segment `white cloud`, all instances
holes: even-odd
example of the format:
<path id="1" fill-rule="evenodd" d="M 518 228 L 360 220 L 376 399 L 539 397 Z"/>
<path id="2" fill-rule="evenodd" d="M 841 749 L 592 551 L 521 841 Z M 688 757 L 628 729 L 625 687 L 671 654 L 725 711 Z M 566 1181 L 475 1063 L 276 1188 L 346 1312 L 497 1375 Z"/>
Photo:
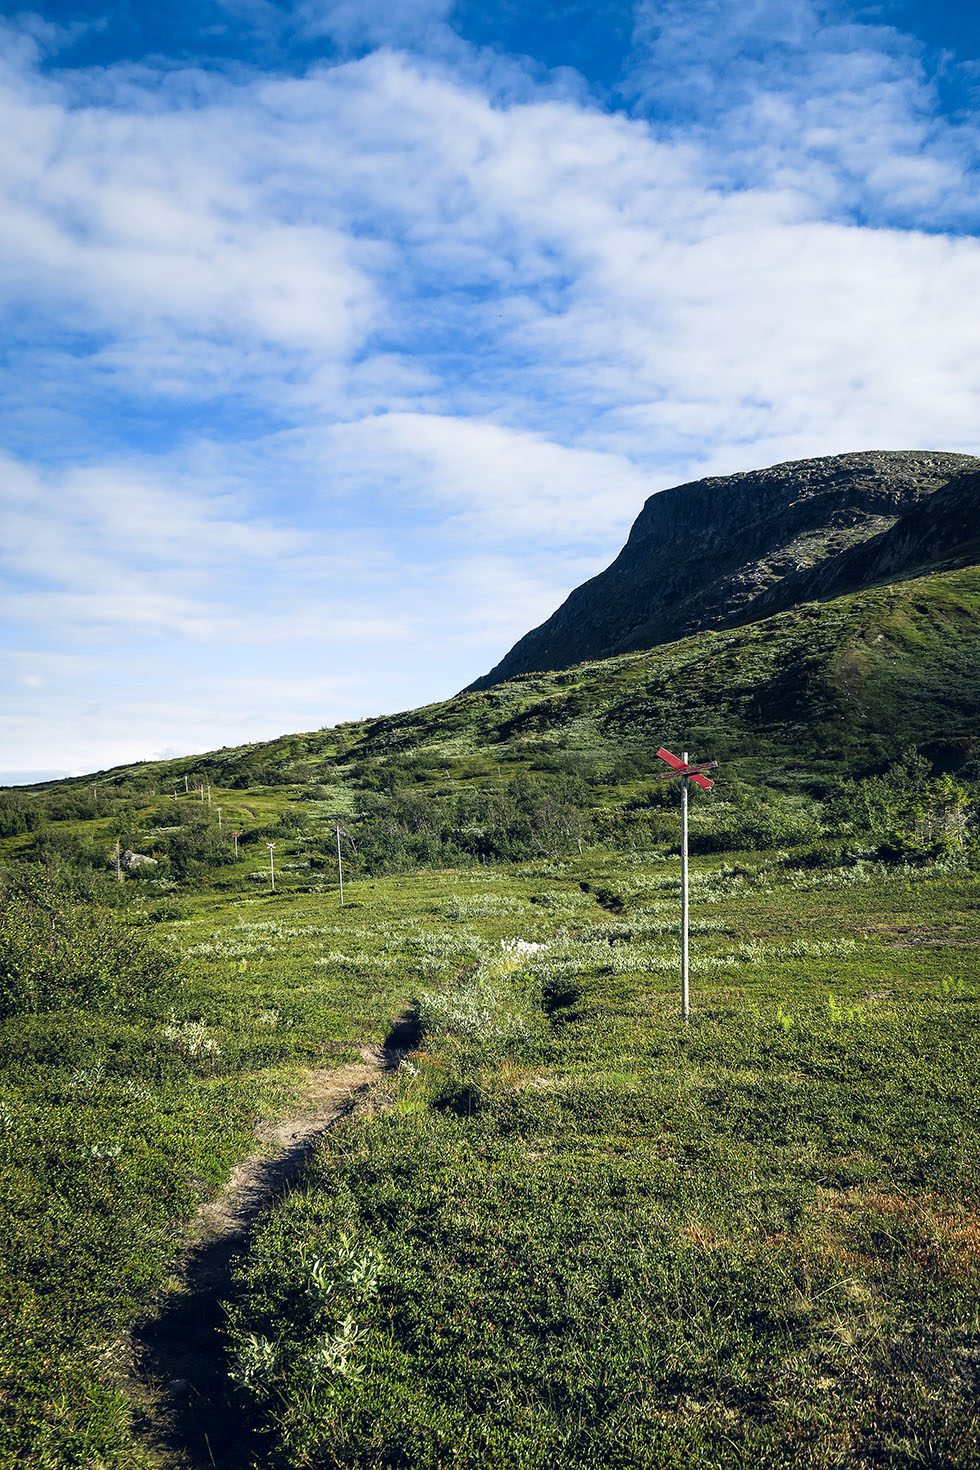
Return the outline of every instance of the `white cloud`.
<path id="1" fill-rule="evenodd" d="M 185 754 L 274 736 L 302 728 L 319 728 L 327 717 L 336 721 L 365 714 L 364 692 L 350 676 L 335 678 L 317 673 L 277 675 L 266 669 L 258 677 L 244 671 L 202 667 L 179 659 L 159 657 L 150 671 L 143 659 L 122 655 L 111 672 L 104 661 L 89 654 L 59 655 L 45 659 L 47 693 L 13 694 L 0 712 L 0 747 L 7 755 L 5 776 L 28 781 L 37 771 L 89 771 L 136 759 L 157 757 L 163 750 Z"/>
<path id="2" fill-rule="evenodd" d="M 311 35 L 328 35 L 347 45 L 398 45 L 423 41 L 447 19 L 455 0 L 302 0 L 296 13 L 300 27 Z"/>
<path id="3" fill-rule="evenodd" d="M 44 685 L 17 684 L 20 715 L 0 730 L 25 766 L 94 764 L 100 728 L 115 760 L 174 744 L 188 748 L 292 728 L 430 699 L 466 683 L 615 552 L 646 495 L 670 482 L 810 454 L 866 447 L 980 448 L 980 339 L 970 305 L 980 297 L 980 241 L 954 232 L 971 198 L 972 133 L 939 121 L 918 53 L 892 31 L 835 22 L 809 1 L 640 6 L 634 73 L 638 115 L 622 116 L 474 56 L 446 38 L 446 6 L 324 3 L 299 18 L 348 46 L 412 43 L 415 55 L 385 50 L 295 76 L 144 65 L 41 72 L 26 45 L 10 46 L 0 88 L 0 292 L 12 365 L 0 403 L 11 452 L 0 463 L 0 542 L 10 583 L 0 602 L 18 658 Z M 71 674 L 38 664 L 38 642 L 72 652 Z M 267 683 L 274 713 L 252 699 Z"/>
<path id="4" fill-rule="evenodd" d="M 7 289 L 96 338 L 70 357 L 44 356 L 54 393 L 125 391 L 183 406 L 191 396 L 250 404 L 302 425 L 395 412 L 477 419 L 568 445 L 628 455 L 651 469 L 710 454 L 712 444 L 740 446 L 760 410 L 772 441 L 814 442 L 842 425 L 841 400 L 859 441 L 896 432 L 958 441 L 968 427 L 977 386 L 974 332 L 957 303 L 976 294 L 977 241 L 867 226 L 842 215 L 838 186 L 859 176 L 911 201 L 965 180 L 955 149 L 922 149 L 922 82 L 909 59 L 847 37 L 866 28 L 836 29 L 818 85 L 805 67 L 769 95 L 754 91 L 738 126 L 752 142 L 752 186 L 733 189 L 731 172 L 748 154 L 694 128 L 662 138 L 656 127 L 553 98 L 502 104 L 453 70 L 385 52 L 295 78 L 167 78 L 151 103 L 148 77 L 101 83 L 111 105 L 75 105 L 68 87 L 12 74 L 5 132 L 27 143 L 11 152 L 4 187 Z M 871 63 L 878 65 L 887 120 L 875 126 L 877 104 L 862 91 L 867 137 L 841 123 Z M 831 134 L 868 154 L 861 166 L 846 167 L 810 108 L 815 91 L 837 120 Z M 900 364 L 910 353 L 933 390 L 927 397 Z M 804 38 L 813 11 L 799 0 L 791 14 Z M 629 434 L 640 422 L 659 429 L 657 440 Z"/>
<path id="5" fill-rule="evenodd" d="M 853 6 L 833 0 L 751 0 L 735 6 L 724 0 L 638 0 L 632 82 L 643 105 L 686 125 L 702 139 L 715 157 L 718 175 L 742 186 L 773 183 L 805 193 L 824 209 L 859 212 L 865 219 L 873 209 L 893 222 L 916 223 L 927 208 L 936 226 L 978 221 L 975 191 L 962 191 L 964 173 L 977 166 L 976 125 L 939 118 L 934 85 L 925 68 L 919 47 L 893 26 L 855 22 Z"/>
<path id="6" fill-rule="evenodd" d="M 383 485 L 385 495 L 445 509 L 461 537 L 476 534 L 511 544 L 529 536 L 556 545 L 613 537 L 630 522 L 650 488 L 648 479 L 625 456 L 566 447 L 536 434 L 483 421 L 432 414 L 391 413 L 338 426 L 326 433 L 320 450 L 331 467 L 328 489 L 364 492 Z"/>
<path id="7" fill-rule="evenodd" d="M 316 145 L 309 150 L 304 180 L 277 178 L 257 87 L 243 95 L 216 79 L 201 78 L 196 88 L 179 75 L 135 77 L 118 97 L 110 74 L 103 86 L 106 95 L 78 100 L 67 86 L 8 68 L 0 92 L 0 127 L 14 145 L 4 149 L 0 169 L 4 214 L 0 243 L 0 289 L 20 306 L 58 315 L 62 327 L 101 332 L 186 359 L 200 354 L 202 345 L 251 347 L 344 360 L 361 345 L 378 309 L 375 291 L 366 271 L 382 248 L 337 229 L 317 199 Z M 304 212 L 293 190 L 313 191 L 310 209 Z"/>
<path id="8" fill-rule="evenodd" d="M 161 463 L 109 464 L 62 471 L 41 471 L 8 458 L 0 461 L 0 566 L 8 573 L 9 587 L 0 591 L 0 610 L 9 620 L 57 632 L 67 641 L 131 637 L 135 632 L 208 642 L 266 645 L 359 640 L 394 642 L 408 636 L 411 624 L 395 610 L 379 612 L 365 601 L 351 603 L 344 598 L 352 566 L 358 566 L 362 587 L 390 567 L 390 557 L 367 536 L 335 530 L 304 531 L 256 514 L 252 488 L 235 481 L 235 466 L 223 460 L 217 445 L 202 445 L 194 455 Z"/>

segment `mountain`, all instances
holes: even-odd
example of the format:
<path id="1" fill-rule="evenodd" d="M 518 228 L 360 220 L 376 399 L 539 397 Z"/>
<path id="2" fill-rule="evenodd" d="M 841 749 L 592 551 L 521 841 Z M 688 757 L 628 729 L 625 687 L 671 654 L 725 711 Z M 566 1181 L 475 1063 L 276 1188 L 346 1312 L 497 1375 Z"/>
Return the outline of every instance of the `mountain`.
<path id="1" fill-rule="evenodd" d="M 54 800 L 59 792 L 167 793 L 209 781 L 217 789 L 270 794 L 289 787 L 290 799 L 342 813 L 355 810 L 359 792 L 407 786 L 438 799 L 454 789 L 491 789 L 515 774 L 568 767 L 571 770 L 651 769 L 660 743 L 700 751 L 750 774 L 783 772 L 792 783 L 807 773 L 847 770 L 857 774 L 891 760 L 912 745 L 922 749 L 942 769 L 960 770 L 980 762 L 980 461 L 959 454 L 853 454 L 701 482 L 652 497 L 621 555 L 609 570 L 577 590 L 547 625 L 526 637 L 493 673 L 460 695 L 420 709 L 169 761 L 137 763 L 33 789 Z M 29 833 L 10 827 L 16 847 L 28 842 Z M 550 671 L 530 666 L 537 649 Z M 256 816 L 268 797 L 250 797 Z M 686 542 L 701 549 L 682 561 Z"/>
<path id="2" fill-rule="evenodd" d="M 960 454 L 924 451 L 871 451 L 782 464 L 766 469 L 689 483 L 658 493 L 646 502 L 620 555 L 609 568 L 577 589 L 543 625 L 524 636 L 496 667 L 469 687 L 476 691 L 528 672 L 553 670 L 667 643 L 695 632 L 746 623 L 816 598 L 834 597 L 882 581 L 980 560 L 980 459 Z"/>

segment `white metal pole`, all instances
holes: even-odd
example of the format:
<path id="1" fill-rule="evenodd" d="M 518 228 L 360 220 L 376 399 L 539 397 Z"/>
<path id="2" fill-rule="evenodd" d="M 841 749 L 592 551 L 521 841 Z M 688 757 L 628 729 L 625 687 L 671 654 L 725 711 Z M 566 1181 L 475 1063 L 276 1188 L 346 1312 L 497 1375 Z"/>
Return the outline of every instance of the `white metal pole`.
<path id="1" fill-rule="evenodd" d="M 269 842 L 270 862 L 271 890 L 275 892 L 274 848 L 274 844 Z"/>
<path id="2" fill-rule="evenodd" d="M 341 828 L 339 822 L 336 827 L 337 858 L 338 869 L 340 905 L 344 906 L 343 874 L 342 863 L 341 838 Z"/>
<path id="3" fill-rule="evenodd" d="M 682 1017 L 685 1022 L 689 1021 L 690 1008 L 689 985 L 689 890 L 688 867 L 688 780 L 685 775 L 681 780 L 681 957 L 682 983 Z M 688 751 L 684 751 L 681 756 L 686 766 L 688 762 Z"/>

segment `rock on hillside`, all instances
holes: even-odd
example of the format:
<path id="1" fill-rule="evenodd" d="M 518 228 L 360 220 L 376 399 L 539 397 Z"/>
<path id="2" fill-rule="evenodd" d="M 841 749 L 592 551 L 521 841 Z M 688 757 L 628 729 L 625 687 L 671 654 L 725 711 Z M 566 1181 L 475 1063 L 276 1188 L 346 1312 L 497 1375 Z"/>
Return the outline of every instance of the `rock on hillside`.
<path id="1" fill-rule="evenodd" d="M 980 559 L 980 459 L 960 454 L 923 451 L 877 451 L 786 463 L 762 470 L 702 480 L 657 493 L 646 502 L 620 555 L 608 569 L 575 590 L 550 619 L 521 639 L 495 668 L 469 687 L 482 689 L 522 673 L 555 669 L 669 642 L 691 633 L 753 620 L 815 597 L 830 596 L 933 567 Z"/>

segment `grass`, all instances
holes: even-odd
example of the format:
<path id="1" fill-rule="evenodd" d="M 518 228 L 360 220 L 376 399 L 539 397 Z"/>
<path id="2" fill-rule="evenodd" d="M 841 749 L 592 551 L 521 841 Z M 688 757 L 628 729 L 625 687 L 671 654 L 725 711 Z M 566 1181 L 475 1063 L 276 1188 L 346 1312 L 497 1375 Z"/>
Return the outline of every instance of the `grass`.
<path id="1" fill-rule="evenodd" d="M 689 1029 L 678 1023 L 670 937 L 660 931 L 661 866 L 606 857 L 607 879 L 635 892 L 617 918 L 595 904 L 579 929 L 534 898 L 578 891 L 574 864 L 549 879 L 514 870 L 492 886 L 524 911 L 520 935 L 545 948 L 514 956 L 516 909 L 470 918 L 480 942 L 478 967 L 421 995 L 425 1042 L 390 1111 L 346 1125 L 325 1142 L 302 1187 L 269 1215 L 241 1266 L 230 1316 L 261 1438 L 261 1464 L 370 1466 L 969 1465 L 979 1446 L 972 1385 L 980 1278 L 980 1218 L 974 1173 L 977 990 L 971 945 L 980 939 L 974 879 L 917 878 L 786 891 L 718 875 L 723 896 L 698 938 L 697 1011 Z M 372 1291 L 354 1291 L 346 1267 L 330 1265 L 324 1287 L 309 1283 L 309 1261 L 335 1262 L 339 1250 L 371 1263 Z M 466 901 L 458 874 L 428 880 L 441 891 L 448 883 Z M 940 894 L 946 911 L 937 936 L 934 917 Z"/>
<path id="2" fill-rule="evenodd" d="M 405 983 L 399 967 L 345 958 L 339 950 L 357 948 L 356 910 L 339 926 L 335 900 L 201 896 L 181 900 L 181 917 L 167 924 L 169 944 L 181 958 L 182 979 L 153 1005 L 131 996 L 127 1015 L 79 1005 L 9 1017 L 0 1023 L 0 1204 L 6 1226 L 0 1243 L 3 1313 L 8 1329 L 0 1342 L 0 1463 L 55 1468 L 141 1462 L 126 1381 L 125 1329 L 153 1298 L 174 1259 L 184 1224 L 249 1149 L 257 1118 L 285 1110 L 305 1064 L 355 1058 L 362 1042 L 379 1039 L 404 1000 Z"/>
<path id="3" fill-rule="evenodd" d="M 147 1464 L 126 1387 L 125 1331 L 164 1281 L 184 1222 L 248 1149 L 256 1117 L 284 1110 L 303 1065 L 350 1059 L 413 999 L 426 1025 L 423 1049 L 400 1075 L 390 1110 L 340 1127 L 321 1148 L 302 1185 L 265 1219 L 239 1269 L 230 1311 L 243 1406 L 253 1415 L 262 1465 L 490 1465 L 967 1464 L 977 1441 L 965 1379 L 974 1353 L 980 1240 L 973 1164 L 978 1140 L 969 1084 L 976 1074 L 978 881 L 969 874 L 883 868 L 799 870 L 750 853 L 699 859 L 694 879 L 694 1024 L 678 1024 L 674 948 L 676 867 L 670 860 L 595 850 L 565 859 L 357 881 L 342 912 L 334 892 L 197 891 L 170 900 L 170 916 L 153 926 L 180 957 L 182 984 L 122 1016 L 76 1006 L 3 1022 L 4 1304 L 2 1463 L 45 1467 Z M 352 1258 L 376 1285 L 351 1285 Z"/>

